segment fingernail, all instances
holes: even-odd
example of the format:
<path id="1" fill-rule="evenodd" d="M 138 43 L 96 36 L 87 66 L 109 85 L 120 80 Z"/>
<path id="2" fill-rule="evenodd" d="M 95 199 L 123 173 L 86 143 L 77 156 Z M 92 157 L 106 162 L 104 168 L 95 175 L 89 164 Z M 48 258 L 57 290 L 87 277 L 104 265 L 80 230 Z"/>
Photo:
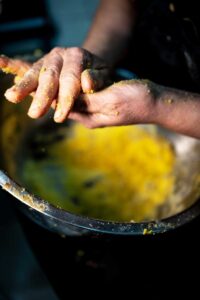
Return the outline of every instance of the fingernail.
<path id="1" fill-rule="evenodd" d="M 30 108 L 29 107 L 28 115 L 33 118 L 38 118 L 40 114 L 41 108 L 41 106 L 32 104 Z"/>
<path id="2" fill-rule="evenodd" d="M 38 112 L 38 110 L 36 109 L 32 109 L 28 111 L 28 116 L 32 118 L 38 118 L 39 117 Z"/>
<path id="3" fill-rule="evenodd" d="M 56 110 L 55 114 L 54 115 L 54 120 L 59 122 L 60 119 L 62 115 L 62 111 L 60 110 Z"/>
<path id="4" fill-rule="evenodd" d="M 19 101 L 20 99 L 19 100 L 19 95 L 12 89 L 10 89 L 6 91 L 4 95 L 8 101 L 9 100 L 10 102 L 14 102 L 14 103 Z"/>

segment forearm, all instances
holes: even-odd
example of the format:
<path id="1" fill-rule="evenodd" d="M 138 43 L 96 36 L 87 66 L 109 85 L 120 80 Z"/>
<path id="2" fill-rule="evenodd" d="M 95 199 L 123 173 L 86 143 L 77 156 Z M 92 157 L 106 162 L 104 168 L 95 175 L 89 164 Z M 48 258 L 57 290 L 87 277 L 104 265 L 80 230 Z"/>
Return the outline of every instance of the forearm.
<path id="1" fill-rule="evenodd" d="M 100 4 L 95 17 L 92 25 L 87 37 L 83 45 L 84 48 L 97 55 L 107 61 L 111 66 L 115 64 L 118 60 L 126 47 L 131 36 L 136 17 L 136 0 L 102 0 Z"/>
<path id="2" fill-rule="evenodd" d="M 170 88 L 163 87 L 156 84 L 154 89 L 153 87 L 155 100 L 154 101 L 154 122 L 160 125 L 173 131 L 195 137 L 200 139 L 200 95 Z"/>

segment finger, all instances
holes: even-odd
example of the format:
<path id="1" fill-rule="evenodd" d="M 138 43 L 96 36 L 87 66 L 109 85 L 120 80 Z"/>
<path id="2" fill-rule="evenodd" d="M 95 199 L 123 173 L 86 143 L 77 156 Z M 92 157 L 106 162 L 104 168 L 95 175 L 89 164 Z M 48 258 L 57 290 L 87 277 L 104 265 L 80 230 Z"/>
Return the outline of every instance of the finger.
<path id="1" fill-rule="evenodd" d="M 94 113 L 94 110 L 91 103 L 89 97 L 92 95 L 86 94 L 83 94 L 79 95 L 79 96 L 74 103 L 73 107 L 71 111 L 73 112 L 84 113 Z"/>
<path id="2" fill-rule="evenodd" d="M 92 119 L 90 114 L 78 113 L 74 112 L 70 112 L 68 116 L 69 119 L 76 121 L 81 123 L 88 128 L 93 128 L 94 126 Z"/>
<path id="3" fill-rule="evenodd" d="M 107 69 L 95 70 L 97 69 L 87 69 L 81 73 L 81 86 L 84 93 L 91 93 L 91 94 L 95 91 L 97 91 L 101 89 L 107 85 L 108 83 L 109 70 Z"/>
<path id="4" fill-rule="evenodd" d="M 102 59 L 95 55 L 91 53 L 84 49 L 82 49 L 84 54 L 84 69 L 103 69 L 108 68 L 108 66 Z"/>
<path id="5" fill-rule="evenodd" d="M 38 82 L 38 87 L 34 98 L 28 113 L 29 116 L 33 118 L 38 118 L 44 115 L 49 109 L 52 103 L 56 96 L 58 90 L 59 82 L 60 71 L 61 71 L 63 60 L 61 56 L 57 54 L 53 53 L 44 59 L 44 63 L 41 69 Z"/>
<path id="6" fill-rule="evenodd" d="M 23 99 L 36 89 L 36 88 L 38 84 L 38 79 L 40 71 L 42 64 L 42 60 L 41 60 L 36 63 L 26 72 L 21 80 L 15 85 L 11 88 L 6 91 L 5 96 L 10 102 L 17 103 L 21 102 Z"/>
<path id="7" fill-rule="evenodd" d="M 51 107 L 54 111 L 56 108 L 57 104 L 57 100 L 56 99 L 54 100 L 53 101 L 51 105 Z"/>
<path id="8" fill-rule="evenodd" d="M 98 91 L 94 93 L 90 93 L 84 94 L 85 93 L 80 94 L 74 104 L 73 109 L 74 112 L 81 112 L 88 113 L 92 114 L 101 113 L 107 105 L 108 104 L 109 106 L 113 96 L 113 94 L 112 89 L 114 85 L 112 85 L 100 91 Z"/>
<path id="9" fill-rule="evenodd" d="M 10 74 L 16 75 L 20 77 L 22 77 L 25 73 L 26 72 L 30 69 L 31 66 L 32 65 L 27 62 L 20 60 L 16 59 L 12 59 L 7 57 L 3 55 L 1 55 L 0 58 L 0 68 L 3 72 L 8 73 L 12 73 Z"/>
<path id="10" fill-rule="evenodd" d="M 55 122 L 59 123 L 64 121 L 67 117 L 73 105 L 75 100 L 78 96 L 80 94 L 81 88 L 81 82 L 80 80 L 81 74 L 83 67 L 82 60 L 83 62 L 83 54 L 81 50 L 79 49 L 74 51 L 74 50 L 75 49 L 71 48 L 65 52 L 64 57 L 64 61 L 63 66 L 60 77 L 59 87 L 58 102 L 56 110 L 54 117 Z"/>

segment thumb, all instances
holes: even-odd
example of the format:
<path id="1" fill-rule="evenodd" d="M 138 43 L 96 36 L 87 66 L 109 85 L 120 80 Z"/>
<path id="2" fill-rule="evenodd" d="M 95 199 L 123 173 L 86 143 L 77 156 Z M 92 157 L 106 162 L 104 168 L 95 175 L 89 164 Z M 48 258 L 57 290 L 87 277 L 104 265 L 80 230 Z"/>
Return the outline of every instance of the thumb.
<path id="1" fill-rule="evenodd" d="M 97 91 L 103 88 L 107 85 L 108 85 L 109 79 L 109 73 L 110 73 L 109 69 L 105 68 L 106 69 L 99 69 L 101 70 L 95 69 L 87 69 L 81 73 L 81 84 L 83 93 L 91 94 L 95 91 Z"/>
<path id="2" fill-rule="evenodd" d="M 90 113 L 95 113 L 99 112 L 100 108 L 99 107 L 102 101 L 105 97 L 105 92 L 107 89 L 104 90 L 92 93 L 83 93 L 79 95 L 79 96 L 74 103 L 72 110 L 73 112 Z"/>

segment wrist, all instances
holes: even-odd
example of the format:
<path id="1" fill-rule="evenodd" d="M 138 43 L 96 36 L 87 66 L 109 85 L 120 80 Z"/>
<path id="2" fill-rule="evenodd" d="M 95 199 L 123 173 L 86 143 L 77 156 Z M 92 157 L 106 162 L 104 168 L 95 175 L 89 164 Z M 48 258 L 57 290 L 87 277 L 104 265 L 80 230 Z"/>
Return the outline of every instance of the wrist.
<path id="1" fill-rule="evenodd" d="M 136 117 L 135 106 L 133 102 L 132 108 L 133 107 L 132 111 L 133 123 L 146 124 L 152 124 L 157 123 L 156 99 L 157 95 L 157 85 L 154 83 L 148 80 L 131 80 L 133 85 L 133 100 L 135 103 L 135 99 L 138 99 L 138 103 L 139 111 L 137 111 L 137 119 Z M 137 85 L 137 88 L 135 88 L 135 85 Z"/>
<path id="2" fill-rule="evenodd" d="M 173 125 L 173 122 L 177 123 L 177 120 L 172 117 L 174 114 L 174 106 L 176 107 L 177 98 L 181 97 L 182 92 L 175 90 L 171 88 L 160 85 L 153 83 L 152 84 L 151 90 L 152 98 L 154 103 L 154 107 L 153 122 L 157 124 L 165 127 L 167 123 L 172 123 Z"/>

